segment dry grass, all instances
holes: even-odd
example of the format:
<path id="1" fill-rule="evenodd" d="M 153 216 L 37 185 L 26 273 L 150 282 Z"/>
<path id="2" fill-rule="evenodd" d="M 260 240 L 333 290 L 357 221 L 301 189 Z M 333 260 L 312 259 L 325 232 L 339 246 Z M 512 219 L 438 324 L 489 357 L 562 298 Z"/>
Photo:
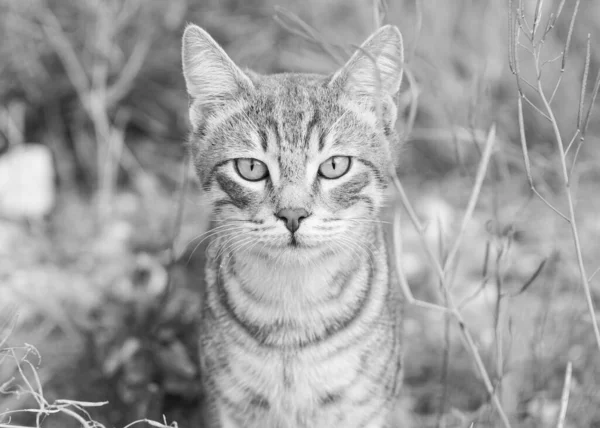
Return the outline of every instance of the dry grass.
<path id="1" fill-rule="evenodd" d="M 57 420 L 72 419 L 79 427 L 104 428 L 106 427 L 102 424 L 93 420 L 88 412 L 89 408 L 105 406 L 108 402 L 91 402 L 63 399 L 59 399 L 49 402 L 44 395 L 43 385 L 38 372 L 42 357 L 34 346 L 28 344 L 18 347 L 8 346 L 9 338 L 17 323 L 18 314 L 13 308 L 4 308 L 8 314 L 0 325 L 0 364 L 3 373 L 10 373 L 0 386 L 0 394 L 6 396 L 16 396 L 20 402 L 33 402 L 33 407 L 25 407 L 13 410 L 6 410 L 0 409 L 0 428 L 42 428 L 45 420 L 50 419 L 57 415 L 63 417 Z M 163 423 L 143 419 L 130 423 L 125 428 L 144 423 L 152 427 L 161 428 L 177 428 L 177 423 L 167 424 L 166 419 Z M 36 423 L 28 426 L 12 422 L 28 414 Z"/>
<path id="2" fill-rule="evenodd" d="M 8 253 L 12 263 L 0 267 L 9 297 L 26 308 L 13 340 L 36 345 L 0 346 L 0 391 L 13 391 L 0 414 L 0 427 L 48 427 L 53 417 L 65 417 L 78 426 L 126 425 L 128 420 L 163 428 L 162 414 L 143 414 L 147 409 L 166 409 L 167 417 L 187 427 L 186 409 L 174 411 L 168 400 L 198 400 L 198 392 L 185 390 L 195 382 L 192 342 L 186 337 L 197 304 L 179 286 L 186 270 L 175 262 L 183 247 L 205 227 L 206 215 L 193 180 L 173 199 L 173 190 L 181 188 L 180 167 L 187 104 L 179 67 L 179 36 L 185 20 L 204 25 L 237 61 L 265 72 L 285 70 L 331 72 L 373 28 L 388 22 L 399 26 L 405 37 L 405 84 L 399 96 L 400 126 L 406 145 L 398 170 L 391 171 L 397 193 L 391 196 L 398 278 L 406 298 L 406 396 L 403 400 L 404 417 L 417 426 L 589 427 L 600 422 L 599 376 L 596 272 L 600 262 L 597 187 L 599 121 L 593 113 L 599 87 L 600 27 L 594 17 L 600 6 L 590 2 L 556 0 L 471 2 L 437 0 L 297 2 L 261 0 L 223 5 L 207 1 L 178 0 L 167 8 L 159 1 L 60 2 L 47 0 L 40 9 L 31 1 L 8 0 L 0 5 L 4 41 L 0 50 L 0 96 L 9 101 L 0 126 L 10 145 L 39 140 L 53 149 L 63 192 L 60 206 L 45 232 L 0 222 L 0 231 L 16 231 L 10 243 L 26 237 L 33 243 Z M 71 379 L 56 381 L 75 366 L 115 386 L 94 394 Z M 72 187 L 88 189 L 95 203 L 73 197 Z M 74 348 L 66 357 L 55 351 L 66 346 Z M 136 389 L 140 379 L 155 389 Z M 75 275 L 78 287 L 63 286 Z M 141 376 L 134 367 L 150 366 Z M 16 91 L 6 81 L 21 82 Z M 46 361 L 40 366 L 36 346 Z M 128 409 L 128 399 L 141 403 Z M 48 289 L 40 299 L 34 291 Z M 84 349 L 91 344 L 93 359 Z"/>

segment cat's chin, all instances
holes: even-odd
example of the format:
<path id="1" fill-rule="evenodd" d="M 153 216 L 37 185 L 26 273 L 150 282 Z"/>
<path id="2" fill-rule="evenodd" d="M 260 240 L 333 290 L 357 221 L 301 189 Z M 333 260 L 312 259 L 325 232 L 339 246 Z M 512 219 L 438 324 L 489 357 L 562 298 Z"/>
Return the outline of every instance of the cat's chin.
<path id="1" fill-rule="evenodd" d="M 299 264 L 312 263 L 317 259 L 327 256 L 330 252 L 327 246 L 312 242 L 306 239 L 290 236 L 290 238 L 276 243 L 271 242 L 269 246 L 258 249 L 253 249 L 263 258 L 275 261 L 279 264 Z"/>

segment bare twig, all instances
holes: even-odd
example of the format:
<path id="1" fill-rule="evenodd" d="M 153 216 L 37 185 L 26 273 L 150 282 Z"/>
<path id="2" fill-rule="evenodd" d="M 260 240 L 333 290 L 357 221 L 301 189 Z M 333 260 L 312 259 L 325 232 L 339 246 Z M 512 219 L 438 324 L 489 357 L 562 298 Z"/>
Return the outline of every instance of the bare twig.
<path id="1" fill-rule="evenodd" d="M 333 49 L 331 44 L 324 41 L 322 37 L 319 36 L 318 32 L 292 12 L 280 6 L 275 6 L 275 11 L 274 20 L 288 31 L 301 37 L 308 41 L 315 43 L 322 48 L 324 52 L 328 54 L 336 63 L 341 64 L 345 63 L 345 59 L 337 50 Z"/>
<path id="2" fill-rule="evenodd" d="M 534 17 L 531 34 L 532 41 L 535 37 L 536 31 L 541 20 L 541 16 L 542 14 L 541 12 L 543 4 L 543 0 L 537 0 L 537 4 L 535 8 Z"/>
<path id="3" fill-rule="evenodd" d="M 513 296 L 517 296 L 524 293 L 533 283 L 538 276 L 539 276 L 543 269 L 547 261 L 547 258 L 544 258 L 540 263 L 534 272 L 530 277 L 524 284 Z"/>
<path id="4" fill-rule="evenodd" d="M 453 246 L 450 250 L 444 266 L 444 271 L 447 275 L 448 270 L 453 264 L 460 247 L 461 242 L 468 225 L 470 223 L 481 189 L 487 170 L 488 165 L 492 152 L 495 140 L 496 129 L 494 124 L 490 129 L 483 154 L 478 169 L 474 185 L 472 190 L 458 235 Z"/>
<path id="5" fill-rule="evenodd" d="M 597 346 L 600 352 L 600 333 L 592 296 L 585 268 L 576 219 L 570 180 L 565 153 L 565 149 L 557 122 L 552 109 L 542 89 L 542 84 L 540 79 L 538 79 L 538 87 L 540 91 L 540 97 L 546 109 L 547 114 L 552 120 L 552 126 L 560 157 L 560 161 L 564 186 L 566 190 L 566 195 L 569 212 L 568 216 L 576 251 L 576 256 L 586 300 L 593 324 L 593 328 Z M 539 67 L 537 62 L 535 62 L 536 70 L 539 75 Z"/>
<path id="6" fill-rule="evenodd" d="M 562 218 L 570 223 L 570 219 L 555 207 L 539 193 L 534 184 L 531 168 L 524 125 L 523 110 L 522 97 L 518 96 L 517 100 L 518 122 L 520 135 L 520 139 L 526 174 L 532 191 L 537 197 Z"/>
<path id="7" fill-rule="evenodd" d="M 538 107 L 525 95 L 522 95 L 522 98 L 533 108 L 543 117 L 549 121 L 550 121 L 550 118 Z"/>
<path id="8" fill-rule="evenodd" d="M 136 78 L 141 70 L 152 43 L 152 39 L 150 35 L 145 36 L 136 45 L 129 59 L 123 67 L 116 81 L 107 89 L 106 100 L 107 107 L 110 108 L 118 104 L 130 91 Z"/>
<path id="9" fill-rule="evenodd" d="M 461 336 L 466 347 L 469 350 L 478 371 L 495 408 L 503 424 L 507 428 L 511 426 L 508 418 L 495 391 L 495 388 L 487 371 L 474 340 L 457 306 L 454 302 L 451 293 L 448 293 L 448 308 L 458 325 Z M 399 194 L 402 203 L 419 235 L 422 244 L 427 254 L 429 263 L 431 264 L 444 290 L 449 290 L 448 277 L 449 272 L 445 272 L 434 251 L 425 236 L 425 230 L 409 200 L 403 187 L 393 168 L 390 172 L 394 184 Z M 488 165 L 495 139 L 495 126 L 492 126 L 487 139 L 477 176 L 476 182 L 483 179 L 485 175 L 485 170 L 481 165 Z M 473 201 L 474 195 L 479 196 L 480 186 L 479 191 L 473 192 L 471 197 L 464 217 L 470 218 L 476 199 Z M 460 241 L 463 233 L 459 233 L 454 245 L 456 247 L 460 246 Z M 446 265 L 451 266 L 451 264 L 446 263 Z M 463 225 L 465 222 L 463 217 Z"/>
<path id="10" fill-rule="evenodd" d="M 563 388 L 561 396 L 561 405 L 558 418 L 557 428 L 563 428 L 565 423 L 566 416 L 568 405 L 570 393 L 572 376 L 572 365 L 571 361 L 569 361 L 566 368 L 565 377 Z"/>
<path id="11" fill-rule="evenodd" d="M 586 55 L 582 78 L 581 83 L 580 98 L 578 111 L 577 122 L 577 128 L 582 130 L 583 112 L 583 107 L 584 109 L 586 90 L 590 64 L 591 50 L 591 35 L 588 33 L 586 48 Z"/>
<path id="12" fill-rule="evenodd" d="M 374 27 L 377 28 L 381 27 L 384 23 L 389 9 L 388 0 L 373 0 L 373 13 Z"/>
<path id="13" fill-rule="evenodd" d="M 571 42 L 574 26 L 580 3 L 580 0 L 576 0 L 573 13 L 571 19 L 569 26 L 567 38 L 565 43 L 565 47 L 563 53 L 563 57 L 561 65 L 561 75 L 565 68 Z"/>
<path id="14" fill-rule="evenodd" d="M 568 210 L 568 214 L 564 214 L 547 202 L 535 189 L 529 163 L 529 158 L 523 119 L 522 91 L 520 87 L 518 56 L 514 60 L 514 73 L 517 79 L 517 86 L 519 95 L 517 99 L 518 109 L 518 117 L 522 150 L 528 179 L 533 192 L 554 211 L 567 221 L 570 226 L 576 252 L 576 257 L 588 310 L 592 319 L 594 335 L 598 349 L 600 350 L 600 333 L 589 283 L 585 268 L 575 213 L 571 177 L 567 165 L 567 151 L 575 137 L 571 141 L 568 147 L 565 147 L 551 104 L 552 99 L 558 90 L 563 72 L 566 66 L 575 20 L 581 0 L 577 0 L 574 9 L 569 26 L 567 39 L 563 53 L 563 59 L 561 65 L 561 74 L 550 99 L 548 99 L 543 89 L 540 59 L 543 43 L 535 44 L 531 40 L 533 52 L 532 57 L 537 78 L 537 92 L 543 105 L 545 115 L 550 119 L 560 162 L 561 174 L 566 196 L 566 203 Z M 578 117 L 578 128 L 581 128 L 582 106 L 586 88 L 582 88 L 580 106 L 580 111 Z M 514 44 L 518 42 L 518 28 L 515 35 L 511 35 L 510 41 Z M 583 79 L 587 81 L 587 64 L 583 74 Z M 586 58 L 586 64 L 590 61 Z M 583 87 L 586 82 L 582 82 Z M 562 2 L 560 7 L 562 9 Z"/>
<path id="15" fill-rule="evenodd" d="M 407 62 L 414 58 L 417 49 L 418 43 L 422 30 L 423 19 L 423 15 L 422 0 L 415 0 L 415 14 L 416 20 L 414 33 L 414 37 L 412 41 L 413 47 L 408 59 Z"/>
<path id="16" fill-rule="evenodd" d="M 40 9 L 39 18 L 42 23 L 43 30 L 62 62 L 68 77 L 76 91 L 84 108 L 87 108 L 87 93 L 89 92 L 90 82 L 83 66 L 79 60 L 79 58 L 57 18 L 49 7 L 45 7 Z"/>

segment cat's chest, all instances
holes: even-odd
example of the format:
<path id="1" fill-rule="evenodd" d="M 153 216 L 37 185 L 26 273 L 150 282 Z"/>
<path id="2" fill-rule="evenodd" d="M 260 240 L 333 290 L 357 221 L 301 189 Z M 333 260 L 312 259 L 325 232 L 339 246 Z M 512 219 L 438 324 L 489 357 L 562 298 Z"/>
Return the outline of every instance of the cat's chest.
<path id="1" fill-rule="evenodd" d="M 250 358 L 246 355 L 238 355 L 239 369 L 254 374 L 254 384 L 262 386 L 263 393 L 269 396 L 274 401 L 279 401 L 278 398 L 291 398 L 293 402 L 309 406 L 313 403 L 318 403 L 328 392 L 342 387 L 347 381 L 348 376 L 358 369 L 359 357 L 354 357 L 358 350 L 347 351 L 326 359 L 322 359 L 322 353 L 310 349 L 301 351 L 274 351 L 258 359 Z"/>
<path id="2" fill-rule="evenodd" d="M 255 389 L 260 384 L 259 394 L 264 397 L 268 407 L 268 417 L 278 419 L 276 426 L 314 426 L 315 420 L 320 421 L 334 410 L 336 406 L 335 400 L 339 391 L 351 392 L 348 388 L 356 377 L 360 365 L 357 358 L 350 353 L 345 353 L 338 358 L 324 361 L 319 361 L 311 356 L 310 351 L 301 355 L 288 355 L 284 352 L 275 354 L 266 358 L 262 365 L 254 367 L 256 376 L 253 383 Z"/>

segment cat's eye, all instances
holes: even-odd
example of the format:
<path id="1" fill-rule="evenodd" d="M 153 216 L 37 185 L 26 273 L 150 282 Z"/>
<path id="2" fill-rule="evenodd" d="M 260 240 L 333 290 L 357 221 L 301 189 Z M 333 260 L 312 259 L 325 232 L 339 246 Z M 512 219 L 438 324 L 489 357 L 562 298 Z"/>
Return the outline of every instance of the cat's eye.
<path id="1" fill-rule="evenodd" d="M 269 172 L 266 164 L 256 159 L 250 158 L 239 158 L 235 160 L 235 164 L 236 170 L 239 175 L 246 180 L 251 181 L 259 181 L 264 179 L 268 176 Z"/>
<path id="2" fill-rule="evenodd" d="M 335 179 L 339 178 L 348 172 L 350 168 L 351 164 L 351 158 L 347 156 L 333 156 L 322 163 L 319 167 L 319 175 L 325 178 L 330 179 Z"/>

